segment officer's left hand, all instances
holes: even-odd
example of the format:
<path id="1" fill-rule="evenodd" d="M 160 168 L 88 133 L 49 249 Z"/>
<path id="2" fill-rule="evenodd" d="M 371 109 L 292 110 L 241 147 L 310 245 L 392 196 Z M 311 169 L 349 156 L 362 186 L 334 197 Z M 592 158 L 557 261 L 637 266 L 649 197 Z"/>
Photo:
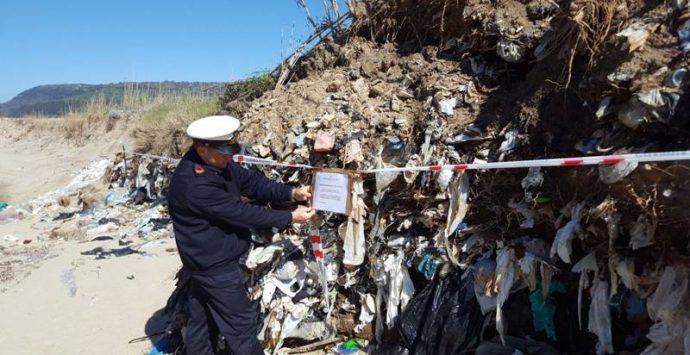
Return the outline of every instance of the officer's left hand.
<path id="1" fill-rule="evenodd" d="M 306 201 L 310 199 L 312 195 L 311 192 L 311 186 L 301 186 L 301 187 L 293 189 L 293 199 L 297 201 Z"/>

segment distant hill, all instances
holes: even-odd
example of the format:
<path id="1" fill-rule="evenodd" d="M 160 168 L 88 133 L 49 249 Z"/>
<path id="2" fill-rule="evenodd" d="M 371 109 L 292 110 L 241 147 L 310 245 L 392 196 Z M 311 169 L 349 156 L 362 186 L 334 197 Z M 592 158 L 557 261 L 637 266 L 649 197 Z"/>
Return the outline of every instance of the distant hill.
<path id="1" fill-rule="evenodd" d="M 0 116 L 13 117 L 19 117 L 29 115 L 58 116 L 62 115 L 70 109 L 78 109 L 90 100 L 101 95 L 110 103 L 121 104 L 126 89 L 142 94 L 155 95 L 166 93 L 204 93 L 210 95 L 219 96 L 223 94 L 224 85 L 220 83 L 194 82 L 181 82 L 165 81 L 163 82 L 119 83 L 92 85 L 88 84 L 73 84 L 41 85 L 22 92 L 9 101 L 0 105 Z"/>

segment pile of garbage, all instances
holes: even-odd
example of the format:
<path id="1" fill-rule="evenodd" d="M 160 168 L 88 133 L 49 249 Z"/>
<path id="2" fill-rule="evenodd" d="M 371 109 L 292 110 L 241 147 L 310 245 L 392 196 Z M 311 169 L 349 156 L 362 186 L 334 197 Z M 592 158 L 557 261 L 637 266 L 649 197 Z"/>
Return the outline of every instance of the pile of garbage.
<path id="1" fill-rule="evenodd" d="M 167 160 L 161 161 L 139 156 L 125 158 L 122 152 L 113 159 L 97 159 L 76 173 L 70 182 L 64 187 L 44 194 L 22 204 L 12 205 L 0 202 L 0 226 L 30 218 L 32 229 L 45 231 L 36 234 L 34 238 L 25 239 L 15 235 L 3 233 L 0 237 L 0 292 L 4 292 L 11 286 L 25 278 L 45 260 L 53 256 L 52 241 L 62 241 L 93 242 L 85 245 L 81 255 L 98 259 L 117 257 L 135 254 L 153 256 L 163 248 L 167 252 L 176 252 L 170 219 L 165 202 L 165 190 L 175 165 L 174 161 Z"/>
<path id="2" fill-rule="evenodd" d="M 523 351 L 608 353 L 643 350 L 647 353 L 690 353 L 688 269 L 690 262 L 687 165 L 622 163 L 596 167 L 457 172 L 448 171 L 369 174 L 353 174 L 352 211 L 348 216 L 322 213 L 318 221 L 295 230 L 256 232 L 261 243 L 247 256 L 252 295 L 265 315 L 260 337 L 268 350 L 294 348 L 318 340 L 355 338 L 370 351 L 396 353 L 451 353 L 470 348 L 480 353 Z M 353 1 L 351 35 L 336 34 L 322 43 L 297 66 L 297 80 L 264 94 L 244 113 L 242 137 L 252 156 L 352 171 L 395 166 L 418 166 L 679 150 L 690 147 L 687 58 L 690 51 L 690 9 L 684 0 L 650 4 L 640 1 L 424 1 Z M 292 184 L 309 184 L 312 171 L 262 167 L 268 176 Z M 314 249 L 324 252 L 323 267 L 314 256 Z M 322 244 L 315 249 L 308 237 L 317 235 Z"/>
<path id="3" fill-rule="evenodd" d="M 690 52 L 690 6 L 687 1 L 645 2 L 640 0 L 590 1 L 402 1 L 367 0 L 349 2 L 353 19 L 349 33 L 336 33 L 326 39 L 296 66 L 294 80 L 256 99 L 244 113 L 241 137 L 248 155 L 351 171 L 353 180 L 352 209 L 348 216 L 321 212 L 311 224 L 285 230 L 253 231 L 255 244 L 243 261 L 249 273 L 247 284 L 261 314 L 259 338 L 268 352 L 298 353 L 323 349 L 354 353 L 358 351 L 395 354 L 480 353 L 642 352 L 648 354 L 690 353 L 690 269 L 689 167 L 684 163 L 642 164 L 628 162 L 592 167 L 539 168 L 467 172 L 442 171 L 366 174 L 356 172 L 373 168 L 421 166 L 682 150 L 690 147 L 690 107 L 688 59 Z M 117 161 L 107 180 L 136 194 L 137 203 L 161 201 L 173 166 L 168 160 L 141 157 Z M 312 170 L 248 166 L 284 183 L 309 185 Z M 168 306 L 178 316 L 183 312 L 183 281 Z"/>

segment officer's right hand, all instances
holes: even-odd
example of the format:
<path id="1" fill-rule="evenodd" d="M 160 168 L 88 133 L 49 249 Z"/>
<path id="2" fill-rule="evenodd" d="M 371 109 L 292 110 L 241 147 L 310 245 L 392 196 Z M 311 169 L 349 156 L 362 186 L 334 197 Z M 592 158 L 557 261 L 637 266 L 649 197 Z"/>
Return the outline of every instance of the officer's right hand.
<path id="1" fill-rule="evenodd" d="M 297 209 L 292 212 L 292 219 L 293 223 L 305 223 L 309 221 L 314 215 L 315 214 L 315 210 L 311 207 L 304 206 L 302 205 L 298 205 Z"/>

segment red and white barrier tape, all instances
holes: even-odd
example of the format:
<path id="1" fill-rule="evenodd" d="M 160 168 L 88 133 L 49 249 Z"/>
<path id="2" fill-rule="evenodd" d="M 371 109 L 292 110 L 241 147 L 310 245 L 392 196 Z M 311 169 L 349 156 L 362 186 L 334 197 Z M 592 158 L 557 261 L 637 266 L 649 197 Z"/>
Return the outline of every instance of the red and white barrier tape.
<path id="1" fill-rule="evenodd" d="M 445 170 L 459 171 L 472 170 L 506 169 L 540 167 L 569 167 L 591 165 L 610 165 L 627 162 L 646 163 L 676 161 L 690 160 L 690 150 L 684 151 L 661 152 L 651 153 L 637 153 L 617 155 L 561 158 L 514 161 L 441 165 L 406 167 L 381 168 L 356 171 L 362 174 L 421 171 L 430 171 L 435 172 Z M 233 161 L 252 165 L 272 166 L 305 169 L 315 169 L 311 165 L 267 159 L 243 155 L 233 155 Z M 148 154 L 132 153 L 136 155 L 167 160 L 174 162 L 180 161 L 176 159 Z"/>
<path id="2" fill-rule="evenodd" d="M 308 169 L 313 169 L 313 167 L 309 165 L 296 163 L 292 162 L 285 162 L 278 160 L 274 160 L 255 157 L 243 155 L 234 155 L 232 160 L 238 163 L 244 163 L 253 165 L 257 165 L 274 166 L 295 168 Z"/>
<path id="3" fill-rule="evenodd" d="M 321 237 L 317 234 L 314 231 L 310 237 L 310 241 L 312 249 L 314 256 L 317 260 L 318 261 L 323 261 L 324 257 L 324 253 L 323 253 Z"/>
<path id="4" fill-rule="evenodd" d="M 643 153 L 616 155 L 564 158 L 497 162 L 479 163 L 409 167 L 390 168 L 370 169 L 359 172 L 364 173 L 397 172 L 418 171 L 434 171 L 451 170 L 455 171 L 474 170 L 503 169 L 541 167 L 566 167 L 590 165 L 610 165 L 627 162 L 635 162 L 640 163 L 690 160 L 690 151 L 674 151 L 672 152 Z"/>
<path id="5" fill-rule="evenodd" d="M 313 253 L 318 265 L 322 287 L 324 300 L 325 300 L 327 309 L 330 309 L 330 299 L 328 296 L 328 289 L 326 269 L 325 265 L 323 248 L 321 236 L 319 234 L 318 230 L 313 229 L 310 234 L 310 241 Z"/>
<path id="6" fill-rule="evenodd" d="M 155 155 L 151 154 L 139 153 L 128 153 L 132 155 L 146 157 L 154 159 L 165 160 L 169 161 L 176 164 L 179 163 L 180 159 L 172 158 L 164 156 Z"/>

